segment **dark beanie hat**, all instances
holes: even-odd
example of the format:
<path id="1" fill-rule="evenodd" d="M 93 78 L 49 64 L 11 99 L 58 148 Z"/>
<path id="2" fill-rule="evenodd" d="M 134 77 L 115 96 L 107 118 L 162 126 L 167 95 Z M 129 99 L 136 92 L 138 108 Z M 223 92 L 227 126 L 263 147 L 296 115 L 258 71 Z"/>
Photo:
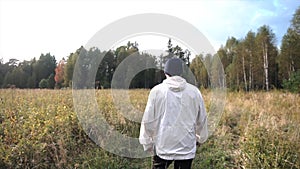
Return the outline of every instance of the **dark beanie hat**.
<path id="1" fill-rule="evenodd" d="M 172 76 L 180 76 L 182 74 L 183 70 L 183 61 L 181 59 L 177 58 L 172 58 L 168 60 L 165 65 L 164 70 L 165 73 Z"/>

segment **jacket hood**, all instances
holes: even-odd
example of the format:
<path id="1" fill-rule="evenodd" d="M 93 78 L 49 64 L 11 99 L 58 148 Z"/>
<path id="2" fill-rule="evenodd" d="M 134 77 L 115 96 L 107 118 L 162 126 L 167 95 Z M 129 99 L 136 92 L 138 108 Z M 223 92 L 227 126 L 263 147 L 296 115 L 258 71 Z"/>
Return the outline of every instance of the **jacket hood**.
<path id="1" fill-rule="evenodd" d="M 163 83 L 165 83 L 168 87 L 171 90 L 175 92 L 178 92 L 184 90 L 186 87 L 186 83 L 187 83 L 185 79 L 179 76 L 174 76 L 170 77 L 166 79 L 165 79 Z"/>

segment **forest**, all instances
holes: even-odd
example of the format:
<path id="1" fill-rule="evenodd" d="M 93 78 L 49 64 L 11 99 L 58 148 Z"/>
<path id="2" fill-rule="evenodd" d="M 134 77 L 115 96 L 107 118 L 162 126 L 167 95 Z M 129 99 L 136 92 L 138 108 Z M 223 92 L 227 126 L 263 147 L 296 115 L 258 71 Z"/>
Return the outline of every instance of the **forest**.
<path id="1" fill-rule="evenodd" d="M 140 124 L 126 117 L 123 112 L 135 113 L 133 117 L 142 117 L 147 101 L 150 89 L 165 78 L 162 70 L 167 59 L 174 57 L 181 58 L 197 80 L 196 86 L 201 90 L 208 115 L 208 121 L 216 125 L 205 144 L 197 145 L 196 155 L 191 168 L 204 169 L 227 168 L 256 168 L 277 169 L 281 168 L 300 169 L 300 34 L 300 6 L 290 20 L 290 24 L 282 39 L 277 39 L 276 35 L 270 26 L 262 25 L 256 30 L 250 30 L 242 37 L 235 37 L 229 36 L 225 43 L 218 48 L 215 54 L 194 54 L 191 50 L 176 44 L 175 40 L 166 38 L 164 55 L 153 55 L 140 50 L 139 42 L 130 42 L 107 51 L 94 47 L 88 49 L 82 46 L 60 60 L 50 53 L 43 53 L 39 56 L 32 56 L 33 59 L 21 61 L 12 58 L 5 62 L 0 57 L 0 169 L 48 168 L 53 169 L 72 168 L 76 169 L 87 168 L 116 168 L 129 169 L 152 168 L 152 157 L 131 158 L 131 156 L 121 156 L 119 152 L 136 153 L 130 147 L 122 146 L 123 139 L 102 139 L 102 133 L 109 135 L 114 130 L 124 137 L 139 138 Z M 123 102 L 117 102 L 111 88 L 123 88 L 128 79 L 116 75 L 123 65 L 122 75 L 127 76 L 133 75 L 134 67 L 137 63 L 144 68 L 150 65 L 156 65 L 157 69 L 151 68 L 140 71 L 131 79 L 129 87 L 135 90 L 119 90 L 128 92 L 128 101 L 124 101 L 121 94 L 117 95 Z M 221 87 L 225 87 L 231 92 L 226 92 L 226 103 L 219 120 L 214 116 L 216 109 L 215 103 L 219 103 L 213 91 L 220 93 L 215 84 L 215 70 L 222 70 L 221 74 L 226 75 L 218 82 Z M 79 102 L 75 101 L 74 91 L 84 93 L 88 91 L 94 91 L 93 99 L 89 99 L 84 95 L 79 95 Z M 87 86 L 101 90 L 77 90 Z M 110 128 L 101 127 L 103 119 L 108 123 Z M 108 148 L 97 143 L 96 139 L 107 145 L 114 145 Z M 88 111 L 82 111 L 84 107 L 80 109 L 75 107 L 86 105 Z M 97 103 L 97 109 L 91 104 L 91 100 Z M 124 59 L 137 58 L 129 63 Z M 215 64 L 220 59 L 222 65 Z M 114 79 L 118 82 L 114 87 Z M 131 111 L 133 107 L 136 111 Z"/>
<path id="2" fill-rule="evenodd" d="M 268 91 L 274 89 L 284 89 L 298 93 L 300 92 L 300 7 L 295 12 L 289 27 L 281 40 L 280 47 L 276 43 L 277 41 L 276 36 L 271 27 L 267 25 L 263 25 L 255 31 L 251 30 L 243 37 L 228 37 L 226 43 L 219 48 L 215 54 L 211 54 L 191 56 L 190 50 L 172 44 L 172 39 L 166 42 L 166 56 L 156 56 L 138 51 L 139 50 L 137 41 L 133 43 L 129 41 L 126 45 L 120 46 L 114 50 L 105 51 L 95 48 L 86 49 L 82 46 L 65 58 L 59 61 L 56 60 L 55 56 L 48 53 L 40 55 L 38 59 L 35 57 L 29 61 L 21 61 L 11 58 L 8 62 L 4 63 L 2 58 L 0 61 L 0 88 L 43 88 L 56 89 L 72 87 L 72 81 L 74 68 L 78 57 L 82 57 L 86 58 L 86 62 L 82 64 L 82 73 L 83 77 L 89 70 L 93 63 L 93 59 L 98 58 L 103 59 L 98 67 L 94 83 L 96 88 L 110 88 L 113 75 L 116 69 L 125 58 L 131 55 L 136 54 L 150 59 L 155 64 L 162 68 L 166 60 L 171 57 L 179 57 L 186 63 L 196 78 L 198 87 L 205 88 L 210 88 L 210 68 L 215 57 L 219 57 L 223 65 L 225 75 L 226 87 L 231 90 L 237 91 L 244 90 L 242 91 L 263 90 Z M 130 84 L 130 88 L 151 88 L 162 81 L 164 77 L 162 70 L 148 69 L 137 74 Z"/>

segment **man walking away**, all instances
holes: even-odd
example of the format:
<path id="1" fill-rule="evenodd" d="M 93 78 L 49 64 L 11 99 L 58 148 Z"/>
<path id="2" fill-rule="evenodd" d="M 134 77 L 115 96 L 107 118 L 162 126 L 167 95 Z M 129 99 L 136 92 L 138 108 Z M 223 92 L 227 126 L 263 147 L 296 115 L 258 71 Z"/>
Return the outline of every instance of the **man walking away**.
<path id="1" fill-rule="evenodd" d="M 143 146 L 145 151 L 154 151 L 153 164 L 153 169 L 167 169 L 170 164 L 174 161 L 174 169 L 190 169 L 196 152 L 196 142 L 203 143 L 205 142 L 208 136 L 207 125 L 207 117 L 204 102 L 200 91 L 194 86 L 186 82 L 186 80 L 182 77 L 183 69 L 183 60 L 176 58 L 172 58 L 167 61 L 165 67 L 164 72 L 167 78 L 160 84 L 154 87 L 150 92 L 141 124 L 139 140 Z"/>

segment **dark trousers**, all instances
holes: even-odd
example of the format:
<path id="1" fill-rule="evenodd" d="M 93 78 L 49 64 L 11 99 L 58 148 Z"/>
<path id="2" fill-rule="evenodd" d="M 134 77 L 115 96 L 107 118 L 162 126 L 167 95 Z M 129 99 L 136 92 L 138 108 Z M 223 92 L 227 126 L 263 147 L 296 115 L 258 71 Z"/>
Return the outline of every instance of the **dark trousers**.
<path id="1" fill-rule="evenodd" d="M 191 169 L 191 167 L 193 159 L 182 160 L 165 160 L 160 158 L 159 156 L 155 155 L 153 158 L 153 168 L 151 169 L 167 169 L 172 163 L 174 161 L 174 169 Z"/>

